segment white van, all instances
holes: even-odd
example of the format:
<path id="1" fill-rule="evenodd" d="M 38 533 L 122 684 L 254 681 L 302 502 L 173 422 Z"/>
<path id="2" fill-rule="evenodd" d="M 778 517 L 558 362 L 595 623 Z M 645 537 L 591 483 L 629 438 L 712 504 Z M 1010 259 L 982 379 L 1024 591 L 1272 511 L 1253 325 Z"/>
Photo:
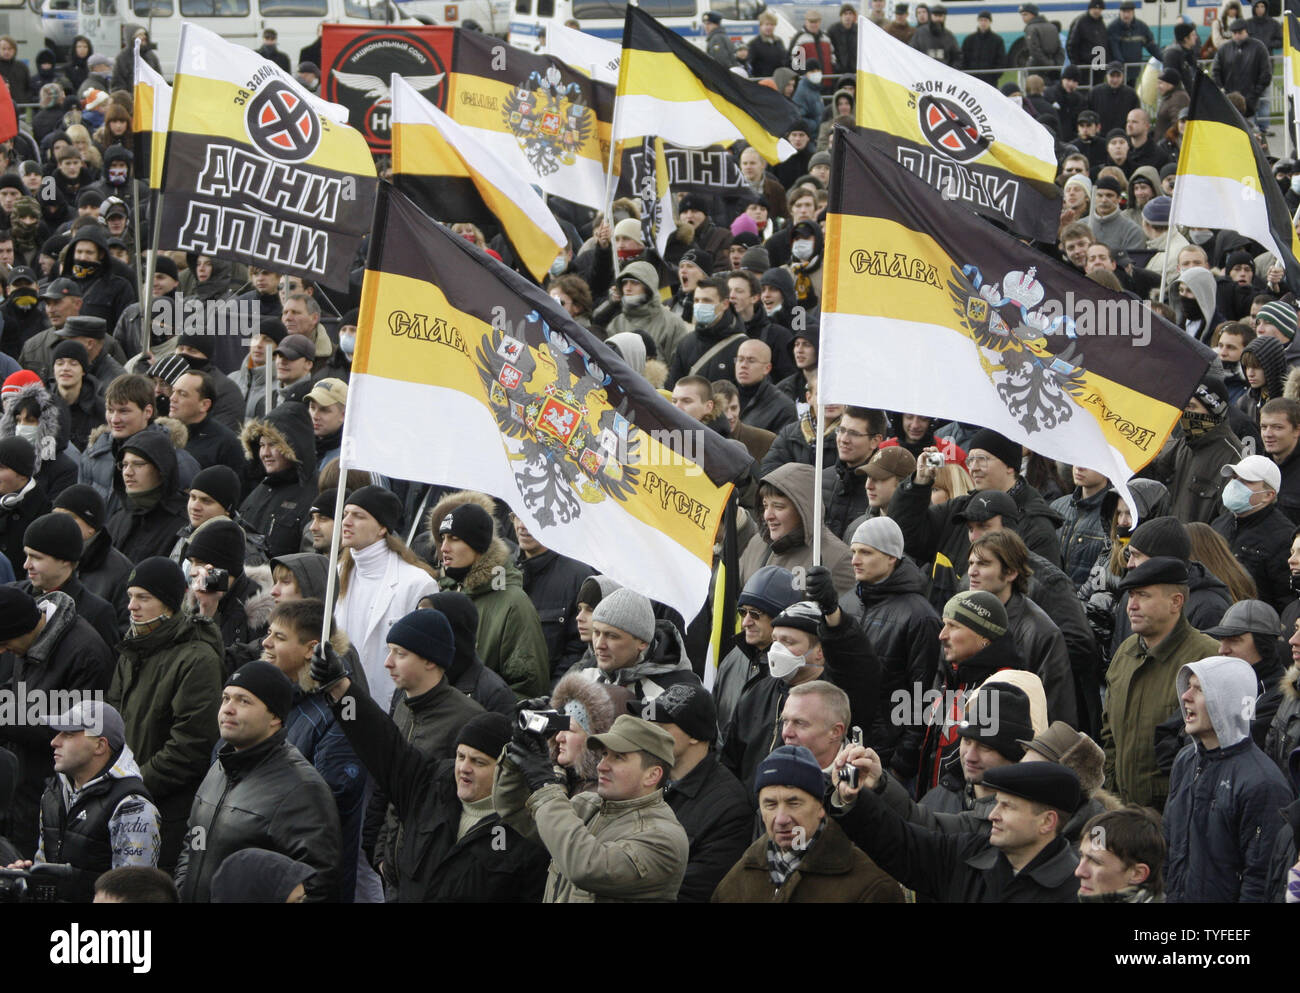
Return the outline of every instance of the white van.
<path id="1" fill-rule="evenodd" d="M 127 26 L 142 25 L 148 29 L 165 76 L 169 78 L 174 74 L 181 24 L 184 19 L 214 32 L 227 40 L 256 49 L 262 45 L 261 32 L 268 27 L 278 32 L 277 48 L 286 54 L 292 67 L 296 67 L 301 49 L 315 41 L 324 22 L 350 24 L 417 23 L 390 0 L 80 0 L 79 31 L 90 39 L 95 50 L 114 57 L 123 47 Z"/>
<path id="2" fill-rule="evenodd" d="M 621 42 L 624 26 L 626 3 L 615 0 L 514 0 L 514 12 L 510 22 L 510 44 L 529 50 L 539 49 L 544 28 L 551 23 L 563 24 L 570 19 L 576 20 L 581 30 L 595 36 Z M 702 48 L 706 42 L 702 16 L 709 11 L 716 11 L 723 16 L 723 28 L 733 40 L 748 40 L 758 33 L 758 15 L 767 7 L 763 0 L 640 0 L 639 7 Z"/>

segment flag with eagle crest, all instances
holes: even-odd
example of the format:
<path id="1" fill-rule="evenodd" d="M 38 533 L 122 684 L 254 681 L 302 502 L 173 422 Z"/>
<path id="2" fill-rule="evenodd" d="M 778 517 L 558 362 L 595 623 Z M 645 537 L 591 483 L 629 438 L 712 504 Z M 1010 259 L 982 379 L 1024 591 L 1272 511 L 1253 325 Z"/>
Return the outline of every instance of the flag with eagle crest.
<path id="1" fill-rule="evenodd" d="M 933 188 L 860 136 L 837 127 L 834 137 L 832 179 L 826 225 L 826 263 L 819 357 L 819 396 L 826 401 L 923 413 L 989 427 L 1043 455 L 1102 472 L 1125 494 L 1125 480 L 1157 456 L 1214 354 L 1131 296 L 1104 289 L 1073 268 L 1044 256 L 970 213 L 957 211 Z"/>
<path id="2" fill-rule="evenodd" d="M 362 296 L 342 448 L 343 465 L 401 478 L 479 490 L 505 500 L 542 544 L 673 608 L 688 620 L 695 617 L 709 590 L 714 544 L 733 482 L 752 461 L 744 451 L 677 409 L 541 290 L 419 211 L 412 202 L 386 184 L 380 190 Z"/>

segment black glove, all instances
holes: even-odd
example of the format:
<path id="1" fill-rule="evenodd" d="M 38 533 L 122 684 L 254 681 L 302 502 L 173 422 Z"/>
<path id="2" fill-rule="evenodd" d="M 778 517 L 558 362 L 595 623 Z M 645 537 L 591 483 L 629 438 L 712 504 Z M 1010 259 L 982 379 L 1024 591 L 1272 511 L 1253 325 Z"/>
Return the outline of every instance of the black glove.
<path id="1" fill-rule="evenodd" d="M 309 673 L 312 679 L 318 683 L 322 689 L 327 689 L 348 676 L 348 671 L 342 659 L 329 643 L 318 643 L 313 652 Z"/>
<path id="2" fill-rule="evenodd" d="M 518 701 L 515 705 L 515 710 L 516 714 L 524 710 L 545 710 L 550 709 L 550 697 L 537 697 Z"/>
<path id="3" fill-rule="evenodd" d="M 523 710 L 545 710 L 550 709 L 550 697 L 537 697 L 519 701 L 515 706 L 516 717 L 512 723 L 512 739 L 526 747 L 531 747 L 535 741 L 540 740 L 537 736 L 523 729 L 518 716 Z"/>
<path id="4" fill-rule="evenodd" d="M 808 569 L 805 575 L 805 596 L 816 603 L 825 615 L 833 614 L 839 607 L 839 597 L 834 585 L 830 570 L 824 566 L 813 566 Z"/>
<path id="5" fill-rule="evenodd" d="M 546 741 L 535 735 L 525 735 L 521 737 L 517 735 L 507 747 L 507 755 L 520 771 L 528 785 L 530 791 L 534 792 L 549 784 L 563 782 L 552 761 Z"/>

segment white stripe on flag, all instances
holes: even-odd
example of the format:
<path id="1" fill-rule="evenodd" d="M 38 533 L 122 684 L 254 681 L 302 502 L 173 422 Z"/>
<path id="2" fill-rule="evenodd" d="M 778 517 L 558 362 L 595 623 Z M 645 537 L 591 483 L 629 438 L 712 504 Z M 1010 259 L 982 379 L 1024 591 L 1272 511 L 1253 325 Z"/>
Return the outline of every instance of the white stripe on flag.
<path id="1" fill-rule="evenodd" d="M 646 94 L 632 94 L 619 97 L 614 122 L 615 131 L 613 137 L 615 141 L 642 137 L 648 134 L 658 134 L 665 142 L 684 148 L 701 149 L 717 144 L 728 145 L 744 137 L 735 124 L 706 99 L 674 101 Z M 778 151 L 783 161 L 796 151 L 782 136 L 778 142 Z"/>
<path id="2" fill-rule="evenodd" d="M 1265 195 L 1239 181 L 1225 177 L 1184 174 L 1177 177 L 1171 224 L 1203 228 L 1227 228 L 1253 239 L 1279 259 L 1280 253 L 1271 232 Z"/>
<path id="3" fill-rule="evenodd" d="M 689 622 L 699 611 L 710 582 L 710 566 L 660 532 L 625 511 L 619 501 L 609 496 L 597 503 L 583 503 L 577 520 L 542 528 L 522 502 L 507 453 L 507 443 L 489 409 L 468 394 L 438 386 L 397 381 L 364 373 L 354 373 L 349 383 L 349 409 L 365 416 L 347 418 L 343 446 L 345 467 L 371 470 L 386 476 L 478 490 L 504 499 L 546 547 L 589 564 L 594 570 L 676 609 Z M 411 444 L 412 432 L 439 436 L 441 443 Z"/>

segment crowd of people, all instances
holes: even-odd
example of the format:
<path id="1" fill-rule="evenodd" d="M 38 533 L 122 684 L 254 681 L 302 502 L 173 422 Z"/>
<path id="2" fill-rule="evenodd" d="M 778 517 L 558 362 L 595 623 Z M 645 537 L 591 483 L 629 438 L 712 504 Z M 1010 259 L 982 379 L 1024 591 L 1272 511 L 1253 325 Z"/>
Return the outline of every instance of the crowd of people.
<path id="1" fill-rule="evenodd" d="M 856 12 L 846 4 L 840 23 L 799 58 L 759 37 L 730 56 L 810 94 L 808 119 L 786 136 L 798 152 L 777 166 L 737 148 L 741 186 L 679 196 L 676 227 L 662 256 L 645 243 L 638 200 L 616 200 L 609 216 L 549 200 L 570 241 L 542 283 L 554 302 L 695 423 L 751 457 L 736 490 L 739 550 L 734 609 L 713 596 L 690 618 L 545 546 L 500 498 L 343 468 L 340 459 L 360 301 L 361 259 L 350 288 L 328 288 L 257 265 L 157 250 L 146 308 L 138 293 L 150 254 L 130 220 L 150 207 L 129 153 L 131 96 L 108 79 L 6 146 L 1 186 L 0 689 L 13 700 L 60 701 L 0 722 L 0 854 L 15 873 L 59 873 L 65 899 L 144 902 L 453 901 L 1300 902 L 1300 384 L 1296 302 L 1278 260 L 1233 230 L 1182 231 L 1168 224 L 1179 124 L 1156 134 L 1121 65 L 1104 67 L 1089 95 L 1075 65 L 1023 108 L 1060 134 L 1060 243 L 1034 247 L 1155 309 L 1218 351 L 1163 451 L 1131 482 L 1132 508 L 1096 468 L 1053 462 L 990 429 L 915 412 L 824 403 L 819 430 L 818 349 L 831 124 L 851 117 L 855 93 L 846 79 L 823 110 L 821 72 L 851 72 Z M 941 43 L 943 7 L 921 5 L 912 44 L 952 61 L 982 45 Z M 1180 93 L 1200 39 L 1180 24 L 1161 86 Z M 456 231 L 507 266 L 515 257 L 502 233 L 458 223 Z M 1059 38 L 1026 3 L 1026 34 L 1049 61 Z M 204 323 L 224 310 L 256 318 L 245 339 Z M 1123 47 L 1140 31 L 1126 3 L 1105 33 Z M 1277 176 L 1294 208 L 1296 163 L 1277 162 Z M 1070 32 L 1098 38 L 1099 0 Z M 721 658 L 708 650 L 715 623 L 725 633 Z M 187 319 L 183 298 L 215 305 Z"/>

